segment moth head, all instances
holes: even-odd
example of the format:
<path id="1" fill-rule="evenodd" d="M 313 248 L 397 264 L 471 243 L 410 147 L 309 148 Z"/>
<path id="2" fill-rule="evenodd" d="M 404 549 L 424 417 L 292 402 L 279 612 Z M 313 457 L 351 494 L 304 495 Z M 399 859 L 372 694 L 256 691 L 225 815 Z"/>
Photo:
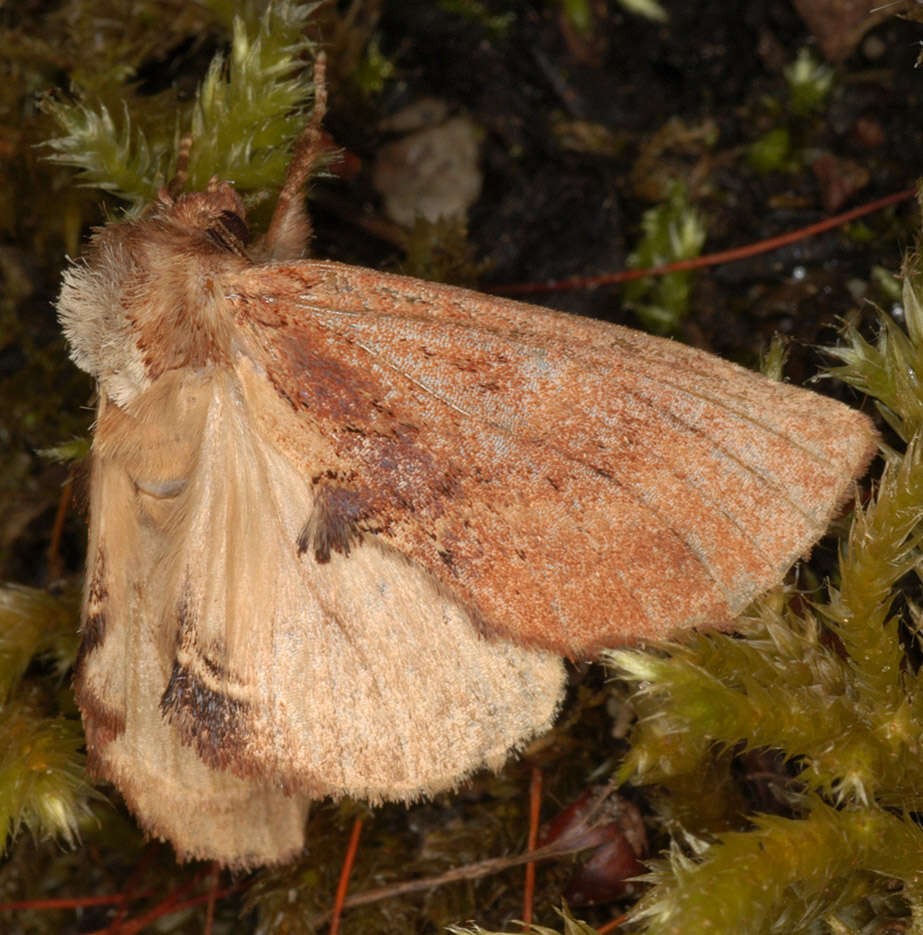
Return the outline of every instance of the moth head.
<path id="1" fill-rule="evenodd" d="M 244 203 L 231 184 L 213 178 L 204 191 L 175 195 L 165 189 L 141 217 L 107 225 L 94 233 L 86 258 L 74 262 L 65 273 L 57 310 L 75 362 L 98 380 L 106 395 L 120 405 L 127 404 L 164 372 L 181 367 L 200 367 L 227 357 L 231 326 L 223 304 L 221 278 L 251 264 L 246 248 L 249 238 Z"/>
<path id="2" fill-rule="evenodd" d="M 185 235 L 192 240 L 200 240 L 195 246 L 203 250 L 209 242 L 217 251 L 227 251 L 246 258 L 246 247 L 250 238 L 244 202 L 230 183 L 212 177 L 205 191 L 182 194 L 175 198 L 166 190 L 162 190 L 156 203 L 151 210 L 151 216 L 174 227 L 178 235 Z"/>

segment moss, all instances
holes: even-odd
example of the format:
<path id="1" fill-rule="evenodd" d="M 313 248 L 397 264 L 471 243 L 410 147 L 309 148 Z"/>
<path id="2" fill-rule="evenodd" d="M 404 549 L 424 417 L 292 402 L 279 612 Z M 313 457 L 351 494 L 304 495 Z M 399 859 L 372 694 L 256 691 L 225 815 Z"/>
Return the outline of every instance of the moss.
<path id="1" fill-rule="evenodd" d="M 752 815 L 750 830 L 721 832 L 695 842 L 679 840 L 655 874 L 656 884 L 634 914 L 646 931 L 809 932 L 823 920 L 857 911 L 857 903 L 885 897 L 896 882 L 903 885 L 904 911 L 920 926 L 919 880 L 923 879 L 923 833 L 912 815 L 923 807 L 920 738 L 923 734 L 923 694 L 918 664 L 916 612 L 902 603 L 900 588 L 906 576 L 916 573 L 923 534 L 923 441 L 923 391 L 915 377 L 923 362 L 923 262 L 916 252 L 905 263 L 903 299 L 904 328 L 882 314 L 877 337 L 870 341 L 848 326 L 845 344 L 830 351 L 844 363 L 833 372 L 872 396 L 902 445 L 884 449 L 885 469 L 868 505 L 854 509 L 850 532 L 841 545 L 837 579 L 807 605 L 788 585 L 756 604 L 741 635 L 701 634 L 653 653 L 625 650 L 609 654 L 614 667 L 640 687 L 634 702 L 639 715 L 631 750 L 617 773 L 622 781 L 673 785 L 684 776 L 700 776 L 716 750 L 775 749 L 792 765 L 793 781 L 784 792 L 789 815 Z"/>
<path id="2" fill-rule="evenodd" d="M 628 264 L 630 268 L 647 269 L 698 256 L 705 242 L 706 232 L 702 216 L 689 202 L 683 183 L 675 182 L 666 200 L 645 212 L 642 221 L 643 236 L 629 257 Z M 688 310 L 694 274 L 690 271 L 679 271 L 660 276 L 644 278 L 627 284 L 624 291 L 625 304 L 634 310 L 638 318 L 646 329 L 659 334 L 674 333 Z"/>

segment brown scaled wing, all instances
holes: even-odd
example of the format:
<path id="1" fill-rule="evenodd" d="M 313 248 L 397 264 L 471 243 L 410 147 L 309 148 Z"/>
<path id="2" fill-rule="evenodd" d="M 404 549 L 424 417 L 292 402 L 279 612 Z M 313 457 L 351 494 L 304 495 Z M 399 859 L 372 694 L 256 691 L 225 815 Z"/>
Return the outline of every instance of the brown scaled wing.
<path id="1" fill-rule="evenodd" d="M 773 381 L 695 349 L 628 329 L 449 287 L 319 260 L 249 268 L 227 290 L 245 347 L 251 341 L 275 389 L 292 407 L 286 454 L 314 477 L 320 513 L 307 519 L 301 548 L 322 562 L 331 550 L 347 551 L 371 533 L 421 565 L 462 601 L 485 630 L 576 656 L 640 638 L 659 638 L 691 625 L 724 625 L 759 593 L 779 581 L 790 564 L 818 538 L 873 454 L 876 435 L 867 417 L 825 397 Z M 330 463 L 311 463 L 300 453 L 299 430 L 330 443 Z"/>

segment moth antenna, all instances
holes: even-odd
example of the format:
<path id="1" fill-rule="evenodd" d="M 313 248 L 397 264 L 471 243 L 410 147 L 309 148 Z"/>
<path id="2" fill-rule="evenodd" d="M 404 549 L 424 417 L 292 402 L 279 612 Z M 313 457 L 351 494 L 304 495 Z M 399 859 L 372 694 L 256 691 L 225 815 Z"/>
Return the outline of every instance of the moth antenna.
<path id="1" fill-rule="evenodd" d="M 179 141 L 175 172 L 165 189 L 165 193 L 171 201 L 176 199 L 183 191 L 188 181 L 189 175 L 189 164 L 191 148 L 193 143 L 193 138 L 189 134 Z"/>
<path id="2" fill-rule="evenodd" d="M 324 52 L 319 52 L 314 63 L 314 106 L 311 119 L 296 143 L 285 181 L 280 192 L 268 231 L 262 241 L 261 257 L 265 259 L 294 259 L 303 256 L 312 232 L 311 224 L 305 204 L 304 191 L 307 182 L 323 155 L 322 131 L 321 127 L 326 110 L 327 94 L 325 79 L 326 57 Z"/>

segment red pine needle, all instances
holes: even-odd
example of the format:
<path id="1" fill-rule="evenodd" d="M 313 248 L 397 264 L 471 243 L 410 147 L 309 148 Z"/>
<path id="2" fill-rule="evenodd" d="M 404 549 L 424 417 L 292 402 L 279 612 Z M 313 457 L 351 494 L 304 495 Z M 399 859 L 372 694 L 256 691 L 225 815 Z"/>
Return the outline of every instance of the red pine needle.
<path id="1" fill-rule="evenodd" d="M 184 901 L 184 897 L 208 874 L 209 870 L 205 869 L 194 876 L 191 880 L 167 894 L 165 898 L 143 914 L 133 919 L 118 919 L 108 926 L 89 935 L 132 935 L 144 931 L 154 920 L 190 907 L 203 904 L 212 899 L 220 899 L 239 888 L 231 887 L 221 891 L 206 893 Z"/>
<path id="2" fill-rule="evenodd" d="M 532 767 L 529 793 L 530 799 L 529 820 L 528 852 L 534 851 L 537 846 L 543 776 L 539 767 Z M 525 865 L 525 875 L 522 922 L 526 927 L 532 924 L 536 869 L 535 862 L 531 861 Z"/>
<path id="3" fill-rule="evenodd" d="M 52 910 L 71 909 L 103 905 L 119 905 L 151 895 L 147 892 L 132 894 L 119 893 L 108 895 L 88 897 L 70 897 L 24 900 L 7 902 L 0 904 L 0 913 L 23 910 Z"/>
<path id="4" fill-rule="evenodd" d="M 910 188 L 884 197 L 805 227 L 751 244 L 693 258 L 645 269 L 634 269 L 595 276 L 579 276 L 537 283 L 524 283 L 492 285 L 487 288 L 493 293 L 503 295 L 522 295 L 596 288 L 602 286 L 617 284 L 650 276 L 658 276 L 679 271 L 717 265 L 742 259 L 777 249 L 781 247 L 816 235 L 897 203 L 910 199 L 916 195 L 916 188 Z"/>
<path id="5" fill-rule="evenodd" d="M 146 898 L 155 894 L 146 892 L 142 895 L 134 893 L 140 882 L 144 879 L 153 861 L 157 859 L 156 855 L 161 849 L 150 843 L 145 848 L 140 859 L 136 862 L 128 879 L 122 887 L 123 891 L 129 898 L 124 901 L 110 924 L 110 928 L 114 928 L 128 917 L 131 905 L 139 898 Z"/>
<path id="6" fill-rule="evenodd" d="M 340 920 L 347 893 L 349 880 L 357 851 L 363 822 L 362 818 L 357 817 L 354 822 L 346 854 L 342 865 L 329 927 L 329 935 L 338 935 Z"/>
<path id="7" fill-rule="evenodd" d="M 147 930 L 148 926 L 159 918 L 174 913 L 206 903 L 212 898 L 212 893 L 207 893 L 179 902 L 170 897 L 154 907 L 148 912 L 134 919 L 90 933 L 90 935 L 136 935 Z M 237 891 L 239 887 L 232 886 L 214 893 L 214 900 L 221 899 Z"/>
<path id="8" fill-rule="evenodd" d="M 62 573 L 62 564 L 60 556 L 60 547 L 64 523 L 68 515 L 71 500 L 73 485 L 73 477 L 69 475 L 62 486 L 47 555 L 49 579 L 54 580 L 60 577 Z"/>
<path id="9" fill-rule="evenodd" d="M 619 916 L 597 929 L 598 935 L 606 935 L 619 927 L 628 920 L 628 913 Z"/>
<path id="10" fill-rule="evenodd" d="M 202 935 L 212 935 L 216 897 L 220 871 L 220 867 L 217 862 L 213 862 L 211 867 L 210 878 L 210 883 L 208 893 L 208 900 L 206 910 L 206 917 Z"/>

